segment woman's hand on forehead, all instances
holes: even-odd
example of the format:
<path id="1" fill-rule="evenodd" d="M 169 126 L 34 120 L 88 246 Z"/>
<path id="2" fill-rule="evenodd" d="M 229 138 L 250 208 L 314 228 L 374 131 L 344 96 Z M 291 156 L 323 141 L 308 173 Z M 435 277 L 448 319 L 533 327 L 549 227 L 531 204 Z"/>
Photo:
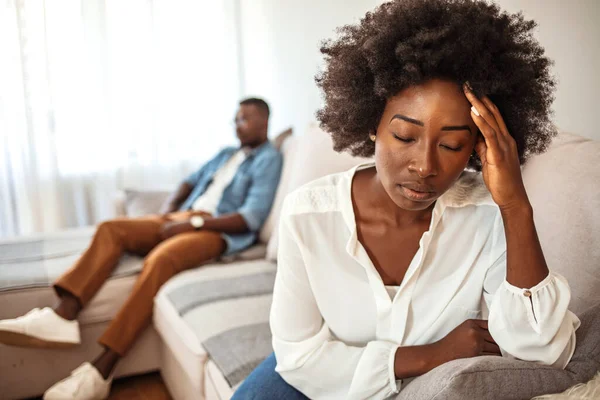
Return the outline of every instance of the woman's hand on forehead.
<path id="1" fill-rule="evenodd" d="M 497 205 L 502 209 L 509 209 L 513 207 L 519 207 L 529 202 L 522 179 L 518 151 L 516 142 L 510 134 L 502 117 L 496 105 L 486 96 L 479 98 L 475 95 L 467 82 L 463 86 L 465 95 L 471 104 L 471 117 L 479 129 L 482 135 L 478 137 L 475 149 L 481 160 L 483 179 Z"/>

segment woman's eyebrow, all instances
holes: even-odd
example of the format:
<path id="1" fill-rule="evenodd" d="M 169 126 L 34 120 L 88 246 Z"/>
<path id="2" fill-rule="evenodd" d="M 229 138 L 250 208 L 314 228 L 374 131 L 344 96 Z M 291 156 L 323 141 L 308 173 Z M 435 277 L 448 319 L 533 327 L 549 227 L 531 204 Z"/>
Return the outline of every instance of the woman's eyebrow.
<path id="1" fill-rule="evenodd" d="M 466 130 L 471 134 L 473 133 L 468 125 L 462 125 L 460 126 L 446 126 L 441 128 L 442 131 L 451 131 Z"/>
<path id="2" fill-rule="evenodd" d="M 390 124 L 392 120 L 397 119 L 403 120 L 410 123 L 420 126 L 424 126 L 424 123 L 421 121 L 399 114 L 395 114 L 390 121 Z"/>
<path id="3" fill-rule="evenodd" d="M 420 126 L 424 126 L 423 122 L 406 116 L 401 114 L 395 114 L 390 121 L 390 123 L 395 119 L 399 119 Z M 443 131 L 451 131 L 466 130 L 471 134 L 473 133 L 468 125 L 461 125 L 459 126 L 445 126 L 440 129 Z"/>

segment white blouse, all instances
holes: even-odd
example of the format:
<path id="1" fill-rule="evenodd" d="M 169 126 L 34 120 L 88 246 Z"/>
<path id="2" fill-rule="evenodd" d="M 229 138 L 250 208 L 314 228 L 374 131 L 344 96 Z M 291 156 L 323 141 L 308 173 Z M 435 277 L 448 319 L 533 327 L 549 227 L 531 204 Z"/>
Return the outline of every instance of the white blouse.
<path id="1" fill-rule="evenodd" d="M 442 195 L 435 204 L 429 229 L 421 238 L 418 249 L 399 287 L 386 287 L 358 238 L 351 196 L 351 183 L 356 170 L 371 167 L 373 163 L 361 165 L 343 173 L 327 176 L 302 187 L 286 197 L 280 221 L 278 265 L 270 321 L 277 364 L 276 371 L 290 384 L 312 399 L 385 399 L 399 392 L 402 382 L 395 379 L 394 360 L 397 347 L 429 344 L 441 339 L 466 319 L 488 319 L 489 331 L 506 356 L 564 368 L 575 350 L 575 331 L 581 322 L 567 309 L 570 299 L 568 281 L 554 272 L 533 288 L 523 289 L 512 286 L 506 280 L 506 243 L 501 214 L 478 173 L 466 171 L 450 190 Z"/>

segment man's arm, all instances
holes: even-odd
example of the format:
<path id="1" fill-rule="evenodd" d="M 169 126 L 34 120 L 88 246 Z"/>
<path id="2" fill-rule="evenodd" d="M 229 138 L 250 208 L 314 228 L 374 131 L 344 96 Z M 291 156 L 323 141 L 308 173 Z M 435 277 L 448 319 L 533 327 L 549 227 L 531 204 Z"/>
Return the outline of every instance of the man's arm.
<path id="1" fill-rule="evenodd" d="M 181 183 L 176 192 L 172 194 L 161 208 L 161 212 L 166 214 L 172 212 L 177 211 L 184 201 L 189 197 L 193 190 L 207 171 L 207 167 L 219 160 L 228 149 L 223 149 L 214 157 L 195 172 L 190 175 Z"/>
<path id="2" fill-rule="evenodd" d="M 231 234 L 238 234 L 247 233 L 249 229 L 245 220 L 239 213 L 231 213 L 215 217 L 211 217 L 205 218 L 205 222 L 202 229 Z"/>
<path id="3" fill-rule="evenodd" d="M 205 217 L 205 224 L 199 229 L 232 234 L 239 234 L 248 232 L 249 229 L 244 218 L 238 213 L 233 213 L 215 217 Z M 164 224 L 161 233 L 162 239 L 165 240 L 171 237 L 182 233 L 195 231 L 194 226 L 188 221 L 172 221 Z"/>
<path id="4" fill-rule="evenodd" d="M 178 189 L 173 193 L 169 197 L 166 201 L 161 208 L 161 213 L 164 214 L 170 213 L 178 210 L 181 205 L 187 198 L 191 193 L 194 187 L 185 181 L 186 182 L 181 183 Z"/>

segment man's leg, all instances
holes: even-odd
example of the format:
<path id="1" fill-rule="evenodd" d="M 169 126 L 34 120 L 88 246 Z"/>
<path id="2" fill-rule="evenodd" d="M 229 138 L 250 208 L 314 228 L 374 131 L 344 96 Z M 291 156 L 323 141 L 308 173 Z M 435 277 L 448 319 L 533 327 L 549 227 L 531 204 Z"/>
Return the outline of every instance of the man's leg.
<path id="1" fill-rule="evenodd" d="M 226 250 L 226 243 L 220 233 L 209 231 L 199 231 L 179 234 L 159 244 L 146 258 L 144 267 L 128 299 L 98 342 L 109 350 L 97 360 L 95 364 L 103 376 L 107 377 L 114 366 L 118 357 L 125 355 L 144 328 L 150 323 L 153 306 L 153 300 L 159 289 L 169 278 L 184 270 L 196 267 L 205 262 L 216 258 Z"/>
<path id="2" fill-rule="evenodd" d="M 168 217 L 154 216 L 140 219 L 123 219 L 108 221 L 99 225 L 91 244 L 74 266 L 55 283 L 54 287 L 60 298 L 58 304 L 52 309 L 48 307 L 34 309 L 22 317 L 0 321 L 0 342 L 9 345 L 28 347 L 70 347 L 80 344 L 80 330 L 76 319 L 79 312 L 90 300 L 109 276 L 117 264 L 122 252 L 127 251 L 145 255 L 161 241 L 160 233 L 161 227 Z"/>
<path id="3" fill-rule="evenodd" d="M 59 303 L 55 308 L 55 312 L 62 317 L 71 320 L 76 318 L 77 314 L 92 298 L 111 274 L 124 251 L 145 255 L 161 241 L 160 234 L 161 225 L 168 219 L 159 215 L 135 219 L 118 219 L 105 222 L 99 225 L 90 246 L 70 270 L 63 275 L 55 282 L 54 287 L 61 299 Z"/>

